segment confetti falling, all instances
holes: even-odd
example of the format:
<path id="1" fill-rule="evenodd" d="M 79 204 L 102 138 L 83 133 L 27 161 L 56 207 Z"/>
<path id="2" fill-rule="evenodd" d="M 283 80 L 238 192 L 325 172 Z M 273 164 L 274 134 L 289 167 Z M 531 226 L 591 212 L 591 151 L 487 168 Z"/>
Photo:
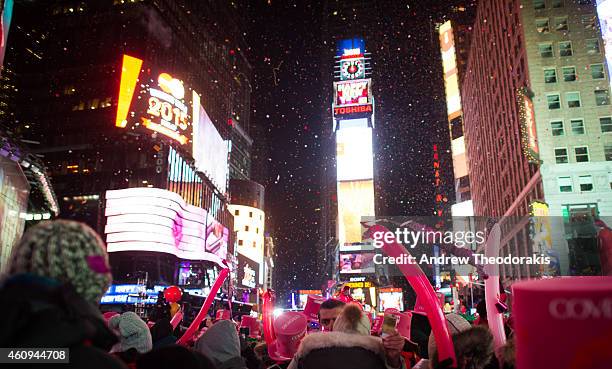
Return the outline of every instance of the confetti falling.
<path id="1" fill-rule="evenodd" d="M 416 1 L 376 1 L 367 12 L 347 5 L 287 3 L 282 2 L 264 5 L 250 5 L 250 56 L 255 69 L 252 121 L 265 139 L 256 136 L 255 157 L 265 157 L 265 168 L 252 174 L 254 179 L 266 185 L 267 226 L 275 238 L 277 253 L 275 273 L 275 289 L 285 292 L 305 288 L 319 288 L 327 277 L 321 273 L 321 257 L 316 250 L 321 244 L 321 209 L 325 201 L 324 183 L 335 177 L 332 143 L 331 101 L 335 40 L 362 31 L 373 62 L 373 92 L 376 99 L 376 124 L 374 142 L 377 215 L 431 215 L 434 209 L 434 175 L 432 167 L 432 146 L 437 143 L 440 153 L 443 193 L 452 194 L 452 174 L 449 136 L 439 47 L 434 19 L 441 20 L 454 2 L 428 1 L 428 10 Z"/>

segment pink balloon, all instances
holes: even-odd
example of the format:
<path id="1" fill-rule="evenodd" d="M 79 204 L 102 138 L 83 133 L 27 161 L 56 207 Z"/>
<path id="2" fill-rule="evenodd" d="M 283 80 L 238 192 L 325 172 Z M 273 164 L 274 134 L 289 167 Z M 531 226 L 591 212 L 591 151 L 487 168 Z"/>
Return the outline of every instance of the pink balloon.
<path id="1" fill-rule="evenodd" d="M 224 268 L 220 272 L 207 297 L 198 314 L 182 337 L 177 341 L 177 344 L 184 345 L 191 339 L 196 332 L 200 324 L 205 317 L 218 291 L 225 280 L 229 274 L 229 268 Z"/>
<path id="2" fill-rule="evenodd" d="M 429 281 L 420 267 L 416 264 L 403 263 L 405 264 L 396 264 L 421 300 L 423 305 L 433 332 L 437 344 L 440 361 L 451 359 L 453 364 L 456 365 L 456 359 L 452 341 L 448 327 L 442 311 L 439 306 L 438 298 Z M 385 253 L 395 258 L 410 255 L 406 248 L 395 241 L 393 236 L 393 242 L 387 242 L 386 237 L 382 237 L 383 246 L 382 248 Z M 385 233 L 390 231 L 385 227 L 377 224 L 368 229 L 370 234 L 381 232 Z"/>
<path id="3" fill-rule="evenodd" d="M 263 293 L 262 298 L 262 308 L 263 322 L 264 338 L 266 343 L 269 348 L 276 338 L 273 326 L 273 322 L 274 298 L 274 291 L 268 290 Z"/>
<path id="4" fill-rule="evenodd" d="M 495 263 L 485 265 L 485 272 L 489 277 L 484 281 L 485 287 L 485 296 L 487 311 L 488 326 L 493 336 L 495 349 L 499 348 L 505 344 L 506 340 L 502 313 L 498 310 L 496 306 L 499 302 L 499 296 L 500 292 L 499 285 L 499 265 Z M 485 257 L 498 257 L 500 248 L 501 232 L 499 224 L 495 224 L 490 232 L 485 245 Z"/>

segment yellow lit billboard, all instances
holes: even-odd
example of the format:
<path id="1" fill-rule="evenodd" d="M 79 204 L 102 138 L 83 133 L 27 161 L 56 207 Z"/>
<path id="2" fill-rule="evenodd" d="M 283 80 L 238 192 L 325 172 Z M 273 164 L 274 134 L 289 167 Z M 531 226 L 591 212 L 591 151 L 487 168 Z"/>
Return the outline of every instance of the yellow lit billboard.
<path id="1" fill-rule="evenodd" d="M 350 243 L 361 242 L 361 216 L 375 216 L 374 199 L 374 188 L 373 179 L 368 180 L 337 182 L 338 202 L 338 228 L 341 245 L 345 243 Z"/>
<path id="2" fill-rule="evenodd" d="M 446 95 L 448 116 L 450 120 L 461 114 L 461 100 L 459 88 L 458 74 L 454 38 L 451 23 L 452 22 L 448 21 L 441 25 L 439 30 L 440 36 L 440 41 L 443 65 L 443 69 Z"/>

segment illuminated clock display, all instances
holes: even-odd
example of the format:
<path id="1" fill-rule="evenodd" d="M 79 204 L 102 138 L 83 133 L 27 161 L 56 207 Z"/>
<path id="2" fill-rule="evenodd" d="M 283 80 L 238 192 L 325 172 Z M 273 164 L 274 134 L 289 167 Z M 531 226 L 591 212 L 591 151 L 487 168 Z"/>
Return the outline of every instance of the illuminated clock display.
<path id="1" fill-rule="evenodd" d="M 341 80 L 348 80 L 365 78 L 365 70 L 364 61 L 363 57 L 358 59 L 350 59 L 341 61 Z"/>

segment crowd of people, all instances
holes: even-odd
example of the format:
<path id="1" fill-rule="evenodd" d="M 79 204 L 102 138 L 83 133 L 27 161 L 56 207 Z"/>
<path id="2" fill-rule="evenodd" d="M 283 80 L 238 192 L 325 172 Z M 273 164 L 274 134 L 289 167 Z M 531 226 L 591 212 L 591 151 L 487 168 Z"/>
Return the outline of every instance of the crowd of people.
<path id="1" fill-rule="evenodd" d="M 7 275 L 3 276 L 0 295 L 4 323 L 0 326 L 0 347 L 56 347 L 69 348 L 69 364 L 55 364 L 62 368 L 136 368 L 140 369 L 169 368 L 263 369 L 272 368 L 307 369 L 350 368 L 460 368 L 465 369 L 514 368 L 512 339 L 497 356 L 493 347 L 493 339 L 484 319 L 474 326 L 458 314 L 446 314 L 446 320 L 455 347 L 456 363 L 438 360 L 436 343 L 426 316 L 414 313 L 409 332 L 394 329 L 383 334 L 373 327 L 372 320 L 359 304 L 333 299 L 321 302 L 312 317 L 299 312 L 285 312 L 274 321 L 276 341 L 266 343 L 259 321 L 245 333 L 228 310 L 204 321 L 187 345 L 176 344 L 182 328 L 171 325 L 171 309 L 156 315 L 154 321 L 146 322 L 134 312 L 101 314 L 98 303 L 112 281 L 105 245 L 96 232 L 84 224 L 72 221 L 58 220 L 39 224 L 29 229 L 14 250 Z M 308 322 L 314 316 L 322 331 L 311 330 Z"/>

